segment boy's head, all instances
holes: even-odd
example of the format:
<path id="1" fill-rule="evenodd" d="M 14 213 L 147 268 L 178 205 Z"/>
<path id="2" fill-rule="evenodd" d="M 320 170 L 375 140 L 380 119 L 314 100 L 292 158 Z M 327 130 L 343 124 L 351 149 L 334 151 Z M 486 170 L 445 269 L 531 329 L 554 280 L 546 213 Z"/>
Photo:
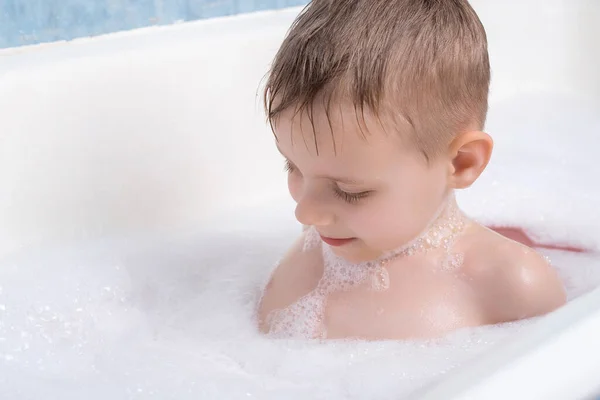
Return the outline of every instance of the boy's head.
<path id="1" fill-rule="evenodd" d="M 477 16 L 466 0 L 314 0 L 296 20 L 275 58 L 265 90 L 265 107 L 280 149 L 290 164 L 290 191 L 298 203 L 297 216 L 301 223 L 316 226 L 322 235 L 337 238 L 351 237 L 358 239 L 337 250 L 352 259 L 368 258 L 381 251 L 395 247 L 418 235 L 452 189 L 469 186 L 484 169 L 491 154 L 492 140 L 482 131 L 486 116 L 490 73 L 485 31 Z M 336 178 L 341 176 L 358 182 L 350 184 Z"/>

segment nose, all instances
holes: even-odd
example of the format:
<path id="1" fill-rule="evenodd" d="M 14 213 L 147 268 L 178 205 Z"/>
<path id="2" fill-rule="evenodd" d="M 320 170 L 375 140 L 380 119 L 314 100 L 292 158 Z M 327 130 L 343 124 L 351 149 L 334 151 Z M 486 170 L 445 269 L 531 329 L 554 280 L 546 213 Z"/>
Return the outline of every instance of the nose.
<path id="1" fill-rule="evenodd" d="M 323 201 L 319 201 L 318 196 L 304 195 L 297 203 L 295 214 L 297 221 L 304 225 L 323 226 L 331 224 L 334 220 L 334 216 Z"/>

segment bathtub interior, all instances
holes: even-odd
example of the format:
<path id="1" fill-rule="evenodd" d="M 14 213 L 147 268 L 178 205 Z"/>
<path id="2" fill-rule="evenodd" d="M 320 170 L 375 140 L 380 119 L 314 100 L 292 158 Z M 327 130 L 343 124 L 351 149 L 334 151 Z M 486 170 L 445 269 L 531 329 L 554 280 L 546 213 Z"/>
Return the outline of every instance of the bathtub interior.
<path id="1" fill-rule="evenodd" d="M 551 316 L 507 325 L 464 330 L 435 341 L 315 344 L 268 341 L 255 333 L 250 315 L 264 277 L 301 228 L 293 221 L 293 204 L 287 197 L 283 168 L 260 109 L 259 84 L 284 33 L 299 9 L 279 11 L 130 32 L 63 44 L 0 51 L 0 119 L 3 130 L 0 163 L 0 389 L 5 398 L 171 398 L 390 398 L 427 393 L 432 398 L 458 398 L 476 386 L 485 391 L 490 380 L 501 379 L 496 396 L 519 393 L 498 371 L 509 371 L 523 359 L 536 361 L 537 345 L 554 340 L 567 325 L 573 331 L 583 323 L 573 315 L 599 320 L 600 255 L 598 166 L 594 153 L 599 144 L 600 56 L 594 40 L 600 33 L 593 21 L 600 17 L 600 5 L 589 1 L 519 1 L 520 13 L 515 13 L 516 1 L 473 1 L 488 31 L 494 76 L 488 130 L 497 142 L 493 160 L 478 183 L 458 196 L 467 213 L 486 224 L 519 227 L 538 242 L 570 245 L 586 249 L 584 253 L 544 250 L 563 277 L 571 303 Z M 563 398 L 594 393 L 594 382 L 588 379 L 597 366 L 580 363 L 571 375 L 552 370 L 540 377 L 531 366 L 521 374 L 531 382 L 529 398 Z M 587 344 L 582 336 L 570 339 L 566 348 L 574 354 Z"/>

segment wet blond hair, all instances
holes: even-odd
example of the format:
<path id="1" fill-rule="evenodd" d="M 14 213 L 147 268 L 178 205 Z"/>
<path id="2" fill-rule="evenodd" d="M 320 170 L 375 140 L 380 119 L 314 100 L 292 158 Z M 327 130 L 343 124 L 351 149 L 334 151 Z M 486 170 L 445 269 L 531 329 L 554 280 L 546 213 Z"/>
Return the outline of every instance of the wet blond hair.
<path id="1" fill-rule="evenodd" d="M 440 153 L 459 132 L 468 129 L 483 129 L 487 113 L 490 72 L 486 33 L 477 15 L 466 0 L 313 0 L 295 20 L 275 57 L 264 89 L 264 103 L 268 120 L 273 128 L 278 116 L 284 111 L 294 107 L 297 112 L 307 112 L 312 123 L 312 112 L 316 99 L 322 99 L 328 118 L 332 103 L 349 102 L 360 116 L 367 110 L 379 118 L 390 117 L 398 131 L 410 130 L 409 138 L 428 159 Z"/>

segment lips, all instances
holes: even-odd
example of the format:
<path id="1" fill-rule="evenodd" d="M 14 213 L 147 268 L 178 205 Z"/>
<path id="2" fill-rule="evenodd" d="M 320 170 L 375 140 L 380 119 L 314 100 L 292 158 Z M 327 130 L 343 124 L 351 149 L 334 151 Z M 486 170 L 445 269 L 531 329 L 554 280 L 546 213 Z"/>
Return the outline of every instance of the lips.
<path id="1" fill-rule="evenodd" d="M 336 247 L 344 245 L 349 243 L 355 240 L 354 238 L 346 238 L 342 239 L 336 238 L 332 238 L 326 237 L 321 235 L 320 238 L 321 236 L 322 241 L 331 246 L 335 246 Z"/>

